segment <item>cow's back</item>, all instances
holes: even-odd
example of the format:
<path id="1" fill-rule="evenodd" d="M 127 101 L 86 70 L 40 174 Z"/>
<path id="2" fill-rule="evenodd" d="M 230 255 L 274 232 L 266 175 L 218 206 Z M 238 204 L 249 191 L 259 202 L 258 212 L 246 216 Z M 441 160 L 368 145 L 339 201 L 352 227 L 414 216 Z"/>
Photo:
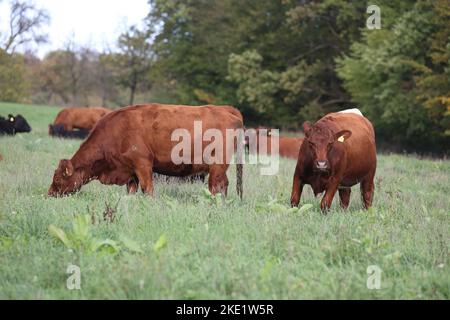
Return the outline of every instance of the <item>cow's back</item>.
<path id="1" fill-rule="evenodd" d="M 207 129 L 218 129 L 225 137 L 226 129 L 244 128 L 242 118 L 231 112 L 229 108 L 225 108 L 209 106 L 196 107 L 153 104 L 150 105 L 130 106 L 112 112 L 106 115 L 99 121 L 91 134 L 90 139 L 96 139 L 95 136 L 103 136 L 99 140 L 104 148 L 108 149 L 106 153 L 117 153 L 117 150 L 121 150 L 119 153 L 133 145 L 143 144 L 154 153 L 155 161 L 159 163 L 172 163 L 171 154 L 174 147 L 180 143 L 181 139 L 172 141 L 172 134 L 179 128 L 178 133 L 190 133 L 192 150 L 194 150 L 194 122 L 197 121 L 202 130 L 203 135 Z M 203 142 L 203 149 L 210 142 Z"/>
<path id="2" fill-rule="evenodd" d="M 67 108 L 59 112 L 54 122 L 54 125 L 64 125 L 66 129 L 78 128 L 79 129 L 85 129 L 89 130 L 93 128 L 98 121 L 105 115 L 111 111 L 105 108 L 99 107 L 84 108 L 80 107 L 73 107 L 71 108 Z"/>
<path id="3" fill-rule="evenodd" d="M 331 113 L 318 121 L 317 124 L 326 124 L 335 133 L 342 130 L 348 130 L 352 131 L 352 138 L 363 139 L 367 139 L 375 143 L 375 136 L 374 129 L 372 125 L 368 119 L 363 116 L 359 115 L 355 113 Z"/>
<path id="4" fill-rule="evenodd" d="M 62 109 L 57 115 L 53 123 L 55 125 L 60 125 L 65 123 L 69 120 L 70 114 L 70 113 L 69 109 Z"/>

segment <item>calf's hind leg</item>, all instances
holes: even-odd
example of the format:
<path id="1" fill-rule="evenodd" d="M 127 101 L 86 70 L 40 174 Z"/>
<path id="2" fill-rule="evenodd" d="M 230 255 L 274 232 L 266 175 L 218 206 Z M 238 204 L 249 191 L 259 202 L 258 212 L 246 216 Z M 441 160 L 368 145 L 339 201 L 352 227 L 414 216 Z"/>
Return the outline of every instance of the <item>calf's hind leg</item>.
<path id="1" fill-rule="evenodd" d="M 339 188 L 339 194 L 341 207 L 344 209 L 347 209 L 349 205 L 350 198 L 351 192 L 351 188 Z"/>
<path id="2" fill-rule="evenodd" d="M 220 193 L 224 196 L 226 196 L 229 183 L 227 176 L 226 177 L 227 166 L 223 165 L 213 165 L 210 170 L 209 177 L 208 185 L 209 187 L 209 191 L 214 195 L 218 193 Z"/>
<path id="3" fill-rule="evenodd" d="M 362 198 L 365 209 L 369 209 L 371 207 L 373 199 L 374 191 L 374 174 L 371 174 L 363 179 L 361 182 L 361 186 L 360 184 Z"/>
<path id="4" fill-rule="evenodd" d="M 139 182 L 136 176 L 134 176 L 128 181 L 127 186 L 127 192 L 130 194 L 135 194 L 137 191 L 138 190 Z"/>
<path id="5" fill-rule="evenodd" d="M 133 169 L 132 177 L 136 177 L 137 179 L 132 179 L 128 182 L 127 187 L 129 192 L 137 189 L 139 183 L 143 192 L 148 195 L 153 196 L 153 153 L 149 150 L 147 148 L 144 143 L 136 142 L 135 141 L 131 142 L 125 139 L 122 144 L 122 155 L 125 160 L 125 163 Z M 130 182 L 131 180 L 136 180 L 136 183 Z"/>
<path id="6" fill-rule="evenodd" d="M 135 172 L 140 183 L 142 192 L 144 193 L 153 196 L 154 189 L 153 186 L 153 177 L 152 162 L 148 160 L 140 160 L 139 162 L 138 160 L 135 168 Z"/>

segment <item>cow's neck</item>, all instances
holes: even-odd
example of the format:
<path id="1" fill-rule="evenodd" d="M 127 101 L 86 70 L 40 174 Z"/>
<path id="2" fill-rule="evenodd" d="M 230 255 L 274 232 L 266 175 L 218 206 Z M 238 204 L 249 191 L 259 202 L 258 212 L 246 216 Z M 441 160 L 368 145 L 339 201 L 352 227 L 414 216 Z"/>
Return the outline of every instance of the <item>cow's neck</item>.
<path id="1" fill-rule="evenodd" d="M 94 164 L 98 161 L 102 160 L 103 156 L 102 152 L 98 144 L 94 143 L 89 139 L 80 146 L 80 149 L 76 153 L 71 160 L 75 170 L 79 172 L 82 176 L 82 180 L 86 183 L 95 178 L 96 173 L 94 171 Z"/>

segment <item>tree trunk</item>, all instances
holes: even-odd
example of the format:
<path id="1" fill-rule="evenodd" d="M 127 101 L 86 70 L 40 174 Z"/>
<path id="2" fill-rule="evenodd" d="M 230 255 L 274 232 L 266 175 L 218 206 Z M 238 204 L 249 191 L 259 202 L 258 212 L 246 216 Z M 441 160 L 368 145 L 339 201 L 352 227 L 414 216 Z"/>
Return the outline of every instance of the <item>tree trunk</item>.
<path id="1" fill-rule="evenodd" d="M 136 90 L 134 86 L 131 86 L 130 89 L 130 96 L 129 105 L 133 105 L 135 96 L 135 90 Z"/>
<path id="2" fill-rule="evenodd" d="M 133 79 L 130 86 L 130 98 L 129 105 L 133 105 L 134 103 L 135 94 L 137 86 L 137 76 L 135 75 L 133 75 Z"/>

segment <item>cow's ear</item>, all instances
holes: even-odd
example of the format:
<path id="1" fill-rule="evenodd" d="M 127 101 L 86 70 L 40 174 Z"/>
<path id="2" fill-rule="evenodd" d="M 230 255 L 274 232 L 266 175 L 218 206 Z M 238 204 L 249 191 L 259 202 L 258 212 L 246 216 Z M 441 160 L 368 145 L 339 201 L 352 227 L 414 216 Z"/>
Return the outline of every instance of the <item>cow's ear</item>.
<path id="1" fill-rule="evenodd" d="M 352 136 L 352 132 L 348 130 L 343 130 L 335 134 L 335 140 L 339 142 L 343 142 Z"/>
<path id="2" fill-rule="evenodd" d="M 74 171 L 73 165 L 70 160 L 61 160 L 59 165 L 62 171 L 62 175 L 65 177 L 70 177 L 73 175 Z"/>
<path id="3" fill-rule="evenodd" d="M 311 129 L 312 127 L 310 122 L 308 121 L 307 121 L 303 123 L 303 130 L 306 136 L 308 136 L 310 131 L 311 131 Z"/>

